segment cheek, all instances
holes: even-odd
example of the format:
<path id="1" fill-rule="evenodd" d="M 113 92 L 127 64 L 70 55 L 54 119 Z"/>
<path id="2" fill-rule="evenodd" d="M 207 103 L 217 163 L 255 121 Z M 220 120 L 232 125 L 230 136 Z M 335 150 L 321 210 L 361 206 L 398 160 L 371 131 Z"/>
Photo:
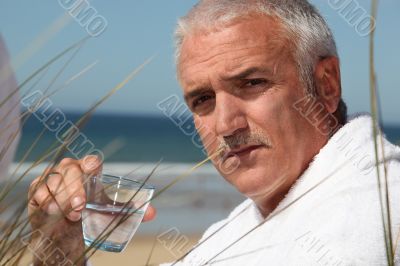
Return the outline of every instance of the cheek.
<path id="1" fill-rule="evenodd" d="M 247 117 L 268 135 L 273 133 L 274 129 L 278 128 L 282 121 L 285 114 L 287 107 L 284 100 L 276 94 L 267 94 L 258 98 L 257 100 L 250 103 L 248 105 Z"/>
<path id="2" fill-rule="evenodd" d="M 214 129 L 213 120 L 210 118 L 200 118 L 197 116 L 194 117 L 194 122 L 197 132 L 200 137 L 203 147 L 208 153 L 210 156 L 212 152 L 213 152 L 217 150 L 219 143 L 219 142 L 215 133 L 213 129 Z"/>
<path id="3" fill-rule="evenodd" d="M 268 137 L 272 143 L 273 147 L 278 149 L 282 148 L 286 149 L 286 147 L 293 145 L 297 136 L 298 136 L 300 130 L 298 126 L 299 119 L 299 115 L 293 107 L 295 101 L 293 95 L 285 93 L 283 89 L 270 94 L 265 95 L 249 105 L 248 117 L 255 124 L 254 126 L 263 131 L 266 137 Z"/>

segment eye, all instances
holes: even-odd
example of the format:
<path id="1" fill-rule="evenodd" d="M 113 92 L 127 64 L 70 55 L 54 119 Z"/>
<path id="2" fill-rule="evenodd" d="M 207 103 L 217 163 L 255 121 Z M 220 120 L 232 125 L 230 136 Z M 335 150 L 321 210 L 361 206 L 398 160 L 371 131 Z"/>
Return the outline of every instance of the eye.
<path id="1" fill-rule="evenodd" d="M 192 107 L 193 109 L 201 107 L 201 105 L 205 104 L 208 101 L 214 98 L 213 97 L 212 95 L 203 95 L 201 96 L 200 96 L 196 98 L 192 101 Z"/>
<path id="2" fill-rule="evenodd" d="M 258 79 L 254 79 L 246 80 L 245 83 L 245 87 L 253 87 L 266 84 L 268 83 L 268 81 L 264 79 L 260 78 Z"/>

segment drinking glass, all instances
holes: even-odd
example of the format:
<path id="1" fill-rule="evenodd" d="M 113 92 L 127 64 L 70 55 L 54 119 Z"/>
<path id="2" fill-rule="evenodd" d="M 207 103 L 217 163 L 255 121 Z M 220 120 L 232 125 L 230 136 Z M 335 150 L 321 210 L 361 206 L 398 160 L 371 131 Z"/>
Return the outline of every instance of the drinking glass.
<path id="1" fill-rule="evenodd" d="M 93 246 L 98 249 L 111 252 L 122 252 L 130 241 L 141 223 L 144 215 L 154 192 L 154 187 L 135 180 L 109 174 L 102 174 L 88 178 L 84 184 L 87 199 L 85 208 L 82 213 L 82 224 L 84 240 L 87 246 Z"/>

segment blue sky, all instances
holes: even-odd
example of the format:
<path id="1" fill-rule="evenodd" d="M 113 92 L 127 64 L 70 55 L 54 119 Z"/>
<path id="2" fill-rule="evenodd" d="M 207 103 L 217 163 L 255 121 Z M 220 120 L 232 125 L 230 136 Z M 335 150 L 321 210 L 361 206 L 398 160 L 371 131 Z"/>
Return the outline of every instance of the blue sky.
<path id="1" fill-rule="evenodd" d="M 89 72 L 68 87 L 51 98 L 55 105 L 65 111 L 80 111 L 85 110 L 120 81 L 132 70 L 154 54 L 154 59 L 137 77 L 102 106 L 99 110 L 104 112 L 145 113 L 162 115 L 155 105 L 172 94 L 180 94 L 180 89 L 175 77 L 172 34 L 177 18 L 185 14 L 196 1 L 192 0 L 172 0 L 164 1 L 158 0 L 134 1 L 130 0 L 106 1 L 96 0 L 89 3 L 109 22 L 106 30 L 99 36 L 88 41 L 56 83 L 61 84 L 67 79 L 80 71 L 86 66 L 98 60 L 98 64 Z M 57 53 L 86 35 L 85 28 L 81 27 L 78 22 L 71 18 L 67 24 L 34 52 L 32 56 L 26 57 L 24 61 L 19 60 L 21 54 L 27 47 L 31 47 L 37 37 L 65 13 L 59 1 L 51 0 L 32 1 L 26 0 L 0 0 L 0 31 L 7 44 L 12 58 L 16 66 L 16 71 L 19 82 L 23 81 L 27 76 Z M 354 28 L 336 11 L 329 5 L 329 0 L 314 0 L 313 3 L 319 8 L 331 27 L 335 35 L 341 59 L 343 94 L 351 113 L 369 110 L 368 45 L 368 38 L 359 36 Z M 400 15 L 400 2 L 396 0 L 383 0 L 380 4 L 377 32 L 377 69 L 384 122 L 399 124 L 400 76 L 398 72 L 400 68 L 400 58 L 398 50 L 400 46 Z M 47 74 L 40 84 L 42 89 L 61 66 L 59 62 Z M 369 12 L 370 1 L 358 0 L 359 4 Z"/>

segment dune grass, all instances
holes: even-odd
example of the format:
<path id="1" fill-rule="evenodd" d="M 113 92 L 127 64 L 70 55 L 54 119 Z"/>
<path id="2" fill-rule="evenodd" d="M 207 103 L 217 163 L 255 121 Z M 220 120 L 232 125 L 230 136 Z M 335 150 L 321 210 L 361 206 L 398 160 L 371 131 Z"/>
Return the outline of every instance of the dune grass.
<path id="1" fill-rule="evenodd" d="M 393 238 L 392 231 L 390 198 L 387 175 L 387 168 L 385 156 L 385 152 L 383 142 L 383 135 L 380 129 L 381 121 L 379 119 L 382 115 L 379 113 L 380 107 L 378 100 L 377 81 L 375 66 L 375 35 L 376 29 L 372 27 L 373 23 L 372 19 L 377 20 L 378 6 L 378 0 L 371 0 L 371 29 L 369 51 L 369 61 L 370 93 L 371 112 L 373 123 L 372 123 L 374 139 L 375 161 L 376 171 L 381 212 L 387 259 L 387 264 L 391 266 L 394 265 L 394 256 L 395 250 L 393 244 Z M 384 175 L 381 177 L 381 170 L 382 166 Z M 382 178 L 384 185 L 383 189 L 381 186 Z M 381 165 L 379 158 L 382 158 L 383 162 Z"/>

